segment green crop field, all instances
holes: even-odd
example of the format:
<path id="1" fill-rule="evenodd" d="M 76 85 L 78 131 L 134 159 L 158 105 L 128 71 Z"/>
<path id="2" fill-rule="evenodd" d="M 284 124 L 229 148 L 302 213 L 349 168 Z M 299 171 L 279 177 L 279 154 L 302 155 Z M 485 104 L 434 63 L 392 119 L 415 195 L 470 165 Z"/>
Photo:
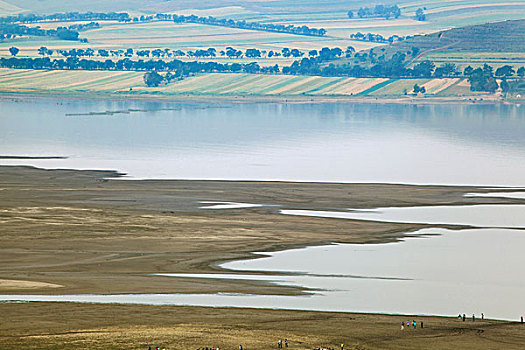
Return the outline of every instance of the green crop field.
<path id="1" fill-rule="evenodd" d="M 65 92 L 122 93 L 174 95 L 186 94 L 207 95 L 223 95 L 286 96 L 302 95 L 317 96 L 349 96 L 356 95 L 385 96 L 402 95 L 405 89 L 411 94 L 414 84 L 426 87 L 427 95 L 453 96 L 469 94 L 469 86 L 466 79 L 453 78 L 433 79 L 399 79 L 334 77 L 254 74 L 236 73 L 215 73 L 201 74 L 157 87 L 146 87 L 143 81 L 143 72 L 123 71 L 63 71 L 0 69 L 0 91 L 4 92 L 15 91 L 35 92 L 54 91 Z"/>
<path id="2" fill-rule="evenodd" d="M 123 89 L 128 90 L 130 88 L 144 84 L 142 79 L 143 73 L 136 72 L 102 71 L 60 71 L 0 69 L 0 90 L 3 91 L 71 91 L 94 92 L 115 92 Z"/>

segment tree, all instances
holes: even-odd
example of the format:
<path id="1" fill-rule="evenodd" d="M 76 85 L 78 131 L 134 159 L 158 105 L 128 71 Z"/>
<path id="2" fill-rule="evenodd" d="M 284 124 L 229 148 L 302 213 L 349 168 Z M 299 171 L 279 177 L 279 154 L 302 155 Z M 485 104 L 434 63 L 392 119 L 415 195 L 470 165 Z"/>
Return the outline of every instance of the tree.
<path id="1" fill-rule="evenodd" d="M 159 74 L 158 73 L 153 71 L 154 72 L 149 72 L 144 74 L 143 79 L 145 83 L 148 87 L 155 87 L 159 86 L 162 81 L 163 81 L 163 77 Z"/>
<path id="2" fill-rule="evenodd" d="M 471 73 L 469 78 L 470 86 L 471 91 L 485 91 L 493 93 L 498 89 L 498 84 L 495 79 L 492 75 L 492 69 L 489 65 L 485 64 L 483 68 L 477 68 Z"/>
<path id="3" fill-rule="evenodd" d="M 426 20 L 426 16 L 422 8 L 418 8 L 416 11 L 416 20 L 420 21 L 424 21 Z"/>
<path id="4" fill-rule="evenodd" d="M 351 57 L 355 52 L 356 51 L 354 47 L 350 46 L 347 46 L 347 47 L 345 51 L 345 56 L 347 57 Z"/>
<path id="5" fill-rule="evenodd" d="M 38 54 L 44 56 L 47 52 L 47 47 L 43 47 L 43 46 L 38 49 Z"/>
<path id="6" fill-rule="evenodd" d="M 439 66 L 441 67 L 436 68 L 434 72 L 434 76 L 440 78 L 444 76 L 451 76 L 456 75 L 456 68 L 455 64 L 451 63 L 446 63 Z"/>
<path id="7" fill-rule="evenodd" d="M 421 87 L 417 84 L 415 84 L 413 88 L 413 92 L 414 94 L 423 93 L 423 94 L 426 93 L 426 90 L 424 86 L 421 86 Z"/>
<path id="8" fill-rule="evenodd" d="M 517 75 L 521 78 L 523 78 L 525 75 L 525 67 L 523 66 L 521 67 L 517 70 Z"/>
<path id="9" fill-rule="evenodd" d="M 419 48 L 414 46 L 415 47 L 412 47 L 411 51 L 411 55 L 412 57 L 416 57 L 419 54 L 420 50 Z"/>
<path id="10" fill-rule="evenodd" d="M 503 78 L 500 84 L 500 86 L 502 90 L 503 93 L 505 94 L 509 92 L 510 88 L 509 84 L 505 78 Z"/>
<path id="11" fill-rule="evenodd" d="M 19 49 L 15 47 L 11 47 L 10 49 L 9 47 L 9 51 L 12 56 L 16 56 L 19 52 L 20 51 Z"/>
<path id="12" fill-rule="evenodd" d="M 500 67 L 496 70 L 495 75 L 498 77 L 508 77 L 512 76 L 515 72 L 512 66 L 508 65 L 505 65 Z"/>
<path id="13" fill-rule="evenodd" d="M 418 64 L 413 67 L 413 72 L 415 76 L 427 77 L 431 77 L 433 71 L 435 67 L 434 63 L 432 61 L 428 60 L 424 60 Z"/>
<path id="14" fill-rule="evenodd" d="M 474 70 L 470 65 L 468 66 L 464 69 L 463 75 L 464 73 L 464 76 L 470 76 L 473 72 Z"/>
<path id="15" fill-rule="evenodd" d="M 354 17 L 354 14 L 352 10 L 349 10 L 347 14 L 348 18 L 351 19 Z"/>

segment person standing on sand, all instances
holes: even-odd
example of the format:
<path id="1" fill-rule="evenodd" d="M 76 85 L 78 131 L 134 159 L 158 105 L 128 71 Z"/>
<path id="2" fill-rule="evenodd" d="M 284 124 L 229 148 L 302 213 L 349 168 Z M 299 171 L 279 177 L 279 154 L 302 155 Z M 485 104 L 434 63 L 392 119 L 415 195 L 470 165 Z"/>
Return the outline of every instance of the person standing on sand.
<path id="1" fill-rule="evenodd" d="M 463 322 L 465 322 L 466 318 L 466 316 L 467 315 L 463 314 L 462 319 Z"/>
<path id="2" fill-rule="evenodd" d="M 422 320 L 420 323 L 420 328 L 424 328 L 424 325 Z"/>
<path id="3" fill-rule="evenodd" d="M 524 323 L 524 319 L 522 315 L 521 317 L 521 323 L 523 324 Z"/>
<path id="4" fill-rule="evenodd" d="M 413 328 L 416 329 L 417 327 L 417 323 L 414 319 L 413 321 Z"/>
<path id="5" fill-rule="evenodd" d="M 285 348 L 288 348 L 288 342 L 286 338 L 285 341 Z"/>
<path id="6" fill-rule="evenodd" d="M 481 313 L 481 320 L 484 320 L 484 313 Z"/>
<path id="7" fill-rule="evenodd" d="M 472 322 L 475 322 L 475 314 L 473 314 L 472 317 Z"/>
<path id="8" fill-rule="evenodd" d="M 344 350 L 344 345 L 345 344 L 341 343 L 341 350 Z"/>
<path id="9" fill-rule="evenodd" d="M 404 328 L 404 322 L 401 322 L 401 329 L 403 332 Z M 151 349 L 150 348 L 150 350 L 151 350 Z"/>
<path id="10" fill-rule="evenodd" d="M 243 350 L 243 349 L 242 345 L 239 345 L 239 350 Z"/>

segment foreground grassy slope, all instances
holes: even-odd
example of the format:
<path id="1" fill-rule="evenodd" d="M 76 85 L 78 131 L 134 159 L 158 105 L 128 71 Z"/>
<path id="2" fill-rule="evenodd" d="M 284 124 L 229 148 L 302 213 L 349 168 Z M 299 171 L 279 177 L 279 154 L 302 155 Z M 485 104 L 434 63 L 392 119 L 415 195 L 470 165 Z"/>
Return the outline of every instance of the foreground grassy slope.
<path id="1" fill-rule="evenodd" d="M 278 339 L 287 339 L 290 350 L 311 349 L 322 347 L 340 349 L 340 344 L 344 344 L 344 349 L 365 350 L 387 349 L 398 350 L 447 350 L 453 348 L 467 350 L 490 349 L 520 350 L 525 338 L 524 326 L 517 323 L 490 321 L 462 322 L 452 318 L 375 315 L 294 311 L 185 307 L 102 305 L 76 305 L 56 303 L 30 303 L 26 304 L 0 304 L 0 311 L 9 321 L 0 330 L 0 342 L 8 349 L 68 350 L 101 349 L 109 350 L 136 349 L 144 350 L 157 347 L 175 350 L 199 349 L 204 348 L 237 349 L 240 343 L 246 350 L 276 349 Z M 424 322 L 424 328 L 400 330 L 400 323 L 413 319 Z"/>

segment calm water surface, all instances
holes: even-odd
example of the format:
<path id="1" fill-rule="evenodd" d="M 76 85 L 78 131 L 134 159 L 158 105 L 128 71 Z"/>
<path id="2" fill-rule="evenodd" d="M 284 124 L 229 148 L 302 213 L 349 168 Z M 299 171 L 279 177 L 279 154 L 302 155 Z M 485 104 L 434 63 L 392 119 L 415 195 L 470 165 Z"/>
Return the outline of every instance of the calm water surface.
<path id="1" fill-rule="evenodd" d="M 51 168 L 110 169 L 128 173 L 132 178 L 220 179 L 447 184 L 525 187 L 525 106 L 489 105 L 427 105 L 423 106 L 327 104 L 295 105 L 272 104 L 214 105 L 143 102 L 26 99 L 22 101 L 0 100 L 0 155 L 43 156 L 67 156 L 64 160 L 0 160 L 0 164 L 20 164 Z M 266 258 L 224 264 L 225 268 L 241 271 L 298 272 L 299 275 L 261 277 L 276 283 L 305 286 L 318 291 L 314 295 L 295 297 L 232 295 L 128 295 L 0 296 L 0 300 L 55 300 L 59 301 L 260 307 L 321 310 L 452 315 L 484 312 L 488 317 L 516 319 L 525 313 L 523 259 L 525 230 L 481 228 L 461 231 L 434 229 L 424 231 L 438 236 L 410 238 L 404 242 L 372 245 L 335 245 L 272 253 Z M 424 209 L 410 208 L 384 208 L 367 212 L 342 212 L 358 219 L 387 221 L 478 224 L 482 227 L 523 227 L 525 216 L 522 206 L 482 206 L 441 208 L 436 206 Z M 256 203 L 200 203 L 209 209 L 242 211 Z M 106 111 L 118 112 L 111 115 L 85 115 Z M 296 213 L 287 214 L 316 215 L 320 212 Z M 224 274 L 214 278 L 234 278 Z"/>
<path id="2" fill-rule="evenodd" d="M 489 105 L 427 105 L 423 106 L 356 104 L 322 104 L 292 105 L 274 104 L 200 105 L 148 102 L 61 100 L 28 100 L 18 102 L 0 100 L 0 155 L 66 155 L 68 160 L 36 160 L 32 161 L 0 160 L 1 164 L 28 164 L 51 168 L 116 169 L 137 178 L 286 180 L 310 181 L 466 184 L 501 186 L 525 186 L 525 106 Z M 99 113 L 104 111 L 125 112 L 130 114 L 98 115 L 81 115 L 92 112 Z"/>
<path id="3" fill-rule="evenodd" d="M 205 278 L 262 280 L 287 285 L 304 286 L 318 291 L 308 296 L 262 296 L 235 294 L 217 294 L 213 295 L 191 294 L 89 295 L 0 295 L 0 300 L 57 301 L 170 305 L 224 306 L 387 313 L 447 315 L 451 316 L 462 313 L 479 315 L 482 311 L 489 318 L 516 320 L 525 312 L 525 301 L 522 296 L 525 289 L 525 275 L 523 271 L 523 247 L 525 243 L 525 233 L 516 230 L 477 229 L 458 231 L 449 231 L 441 229 L 428 229 L 419 233 L 438 235 L 431 238 L 409 238 L 404 242 L 384 244 L 348 244 L 314 247 L 270 253 L 264 258 L 226 263 L 223 267 L 241 272 L 252 271 L 264 271 L 272 273 L 300 273 L 300 275 L 270 275 L 264 276 L 242 275 L 197 275 L 177 274 L 165 276 Z"/>

